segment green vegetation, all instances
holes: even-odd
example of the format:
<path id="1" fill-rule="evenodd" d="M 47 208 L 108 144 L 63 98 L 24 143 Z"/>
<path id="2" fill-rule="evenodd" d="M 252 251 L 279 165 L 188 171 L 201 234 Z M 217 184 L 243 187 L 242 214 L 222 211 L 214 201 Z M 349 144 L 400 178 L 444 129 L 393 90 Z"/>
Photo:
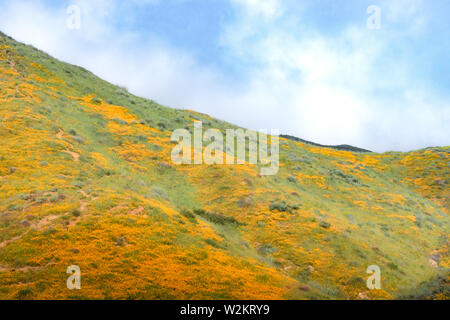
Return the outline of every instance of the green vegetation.
<path id="1" fill-rule="evenodd" d="M 134 96 L 124 88 L 103 81 L 85 69 L 61 62 L 40 51 L 0 34 L 0 240 L 0 298 L 10 299 L 355 299 L 366 297 L 372 299 L 417 298 L 448 299 L 449 253 L 449 147 L 430 148 L 407 153 L 394 152 L 379 154 L 348 146 L 325 147 L 290 137 L 280 138 L 280 172 L 274 176 L 260 176 L 258 166 L 245 165 L 223 166 L 191 165 L 173 166 L 170 156 L 174 145 L 169 139 L 174 128 L 193 128 L 193 121 L 202 121 L 204 129 L 217 128 L 222 132 L 235 126 L 193 111 L 167 108 L 151 100 Z M 71 265 L 79 265 L 83 275 L 82 291 L 75 293 L 66 289 L 67 269 Z M 377 264 L 382 270 L 382 290 L 369 291 L 365 286 L 366 268 Z"/>

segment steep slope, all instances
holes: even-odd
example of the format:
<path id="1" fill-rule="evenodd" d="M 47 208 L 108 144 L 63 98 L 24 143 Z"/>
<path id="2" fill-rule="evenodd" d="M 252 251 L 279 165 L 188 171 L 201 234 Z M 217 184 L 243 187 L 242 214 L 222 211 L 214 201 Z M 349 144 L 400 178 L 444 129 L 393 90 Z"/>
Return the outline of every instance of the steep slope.
<path id="1" fill-rule="evenodd" d="M 192 129 L 194 121 L 202 121 L 205 128 L 236 128 L 229 124 L 192 111 L 167 108 L 149 100 L 133 96 L 124 89 L 105 82 L 84 69 L 60 62 L 44 53 L 0 34 L 0 260 L 0 298 L 13 299 L 168 299 L 336 299 L 419 297 L 448 298 L 449 164 L 450 147 L 433 148 L 407 153 L 359 153 L 332 149 L 283 138 L 280 147 L 280 172 L 274 176 L 261 176 L 256 165 L 173 165 L 170 156 L 174 144 L 170 140 L 172 130 L 179 128 Z M 382 270 L 382 289 L 369 291 L 365 286 L 366 267 L 377 264 Z M 71 291 L 66 288 L 67 266 L 77 265 L 81 268 L 82 289 Z"/>

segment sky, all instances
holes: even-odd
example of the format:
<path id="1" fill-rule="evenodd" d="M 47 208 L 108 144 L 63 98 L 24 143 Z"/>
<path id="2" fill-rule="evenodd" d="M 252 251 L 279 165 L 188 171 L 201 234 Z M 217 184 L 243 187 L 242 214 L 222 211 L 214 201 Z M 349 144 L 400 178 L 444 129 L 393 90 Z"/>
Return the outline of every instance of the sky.
<path id="1" fill-rule="evenodd" d="M 407 151 L 431 146 L 450 145 L 450 1 L 446 0 L 132 0 L 125 1 L 113 0 L 47 0 L 0 0 L 0 30 L 19 41 L 32 45 L 63 61 L 82 66 L 109 82 L 127 87 L 129 91 L 171 107 L 196 110 L 244 127 L 254 129 L 278 129 L 283 133 L 324 144 L 349 144 L 376 151 Z"/>

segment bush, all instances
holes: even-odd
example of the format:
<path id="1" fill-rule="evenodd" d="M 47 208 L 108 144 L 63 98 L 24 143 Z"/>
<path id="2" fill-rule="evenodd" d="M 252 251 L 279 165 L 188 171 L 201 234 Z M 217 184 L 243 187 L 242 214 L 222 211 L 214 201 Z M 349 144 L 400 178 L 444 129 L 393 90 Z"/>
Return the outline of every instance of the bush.
<path id="1" fill-rule="evenodd" d="M 347 284 L 351 286 L 364 286 L 365 284 L 365 282 L 363 278 L 361 277 L 353 277 L 347 281 Z"/>
<path id="2" fill-rule="evenodd" d="M 209 239 L 209 238 L 205 240 L 205 244 L 206 243 L 216 248 L 220 248 L 219 249 L 223 247 L 213 239 Z"/>
<path id="3" fill-rule="evenodd" d="M 283 201 L 279 202 L 274 202 L 270 204 L 269 208 L 271 211 L 275 211 L 284 212 L 288 211 L 289 207 L 288 206 L 285 202 L 286 201 Z"/>
<path id="4" fill-rule="evenodd" d="M 394 263 L 392 262 L 391 261 L 388 265 L 389 268 L 393 270 L 398 270 L 398 266 Z"/>
<path id="5" fill-rule="evenodd" d="M 161 121 L 157 123 L 158 127 L 162 130 L 166 129 L 168 126 L 167 122 L 165 121 Z"/>
<path id="6" fill-rule="evenodd" d="M 80 217 L 81 216 L 81 212 L 77 209 L 76 209 L 72 211 L 72 215 L 75 217 Z"/>
<path id="7" fill-rule="evenodd" d="M 258 252 L 262 255 L 266 255 L 274 253 L 278 251 L 278 249 L 274 247 L 270 244 L 263 244 L 258 250 Z"/>
<path id="8" fill-rule="evenodd" d="M 110 169 L 100 168 L 99 169 L 97 173 L 98 177 L 100 177 L 100 178 L 104 176 L 110 176 L 114 174 L 114 171 Z"/>
<path id="9" fill-rule="evenodd" d="M 98 98 L 92 98 L 91 101 L 91 103 L 97 104 L 101 104 L 101 100 Z"/>
<path id="10" fill-rule="evenodd" d="M 117 123 L 122 125 L 126 125 L 128 124 L 125 120 L 118 118 L 114 118 L 113 121 Z"/>
<path id="11" fill-rule="evenodd" d="M 229 224 L 244 225 L 244 224 L 239 222 L 233 218 L 224 216 L 218 213 L 208 212 L 202 209 L 196 209 L 195 208 L 194 213 L 195 214 L 202 217 L 207 220 L 213 223 L 223 225 Z"/>
<path id="12" fill-rule="evenodd" d="M 117 246 L 125 246 L 129 243 L 128 242 L 125 236 L 121 236 L 115 240 L 116 247 Z"/>
<path id="13" fill-rule="evenodd" d="M 17 294 L 17 298 L 20 300 L 27 299 L 32 293 L 32 289 L 30 288 L 24 288 L 26 289 L 21 289 Z"/>
<path id="14" fill-rule="evenodd" d="M 331 226 L 331 224 L 327 222 L 323 221 L 320 221 L 319 224 L 319 226 L 325 229 L 329 229 Z"/>
<path id="15" fill-rule="evenodd" d="M 328 176 L 332 178 L 338 178 L 345 181 L 346 183 L 356 185 L 360 185 L 360 181 L 355 177 L 353 175 L 347 174 L 340 170 L 336 169 L 332 169 L 328 171 Z"/>
<path id="16" fill-rule="evenodd" d="M 289 205 L 283 200 L 284 201 L 276 202 L 272 202 L 269 206 L 270 211 L 289 212 L 290 214 L 293 210 L 297 210 L 299 209 L 299 205 Z"/>
<path id="17" fill-rule="evenodd" d="M 160 198 L 166 200 L 169 198 L 165 190 L 157 186 L 153 186 L 151 190 L 151 196 L 156 198 Z"/>
<path id="18" fill-rule="evenodd" d="M 11 211 L 18 211 L 22 210 L 22 206 L 13 204 L 12 204 L 8 206 L 8 210 Z"/>
<path id="19" fill-rule="evenodd" d="M 253 202 L 251 198 L 249 197 L 243 197 L 239 199 L 238 199 L 236 203 L 241 208 L 247 208 L 252 206 L 253 204 Z"/>
<path id="20" fill-rule="evenodd" d="M 183 209 L 185 210 L 181 210 L 180 214 L 181 214 L 186 217 L 186 218 L 192 222 L 196 222 L 196 217 L 191 211 L 187 210 Z"/>
<path id="21" fill-rule="evenodd" d="M 49 228 L 43 232 L 43 235 L 47 236 L 55 234 L 57 232 L 55 228 L 51 227 Z"/>
<path id="22" fill-rule="evenodd" d="M 425 282 L 421 282 L 414 290 L 414 292 L 406 294 L 402 293 L 396 298 L 403 300 L 403 299 L 412 300 L 425 300 L 430 299 L 434 300 L 439 298 L 446 300 L 450 299 L 450 282 L 448 278 L 444 275 L 440 275 Z"/>
<path id="23" fill-rule="evenodd" d="M 116 94 L 124 96 L 126 96 L 127 98 L 128 94 L 128 90 L 124 87 L 120 87 L 116 89 Z"/>
<path id="24" fill-rule="evenodd" d="M 82 181 L 75 181 L 73 184 L 73 186 L 79 188 L 80 190 L 83 186 L 84 185 Z"/>
<path id="25" fill-rule="evenodd" d="M 82 137 L 78 136 L 73 136 L 72 139 L 76 142 L 82 144 L 84 143 L 84 139 Z"/>

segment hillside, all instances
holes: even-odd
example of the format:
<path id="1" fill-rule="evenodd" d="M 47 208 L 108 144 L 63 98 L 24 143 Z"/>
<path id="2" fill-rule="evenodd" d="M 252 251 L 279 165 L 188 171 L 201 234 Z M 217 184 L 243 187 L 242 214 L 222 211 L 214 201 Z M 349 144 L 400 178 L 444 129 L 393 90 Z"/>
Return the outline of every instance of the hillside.
<path id="1" fill-rule="evenodd" d="M 227 129 L 234 126 L 193 111 L 172 109 L 128 93 L 126 89 L 109 84 L 82 68 L 61 62 L 40 51 L 0 34 L 0 299 L 355 299 L 363 297 L 372 299 L 419 298 L 448 299 L 449 255 L 449 169 L 450 147 L 432 148 L 406 153 L 393 152 L 381 154 L 338 150 L 280 137 L 280 170 L 276 176 L 261 176 L 256 165 L 173 165 L 170 156 L 174 145 L 170 140 L 172 130 L 179 128 L 192 128 L 194 121 L 202 121 L 205 128 Z M 379 265 L 382 273 L 382 289 L 368 291 L 366 270 L 369 265 Z M 82 290 L 71 290 L 66 288 L 67 268 L 70 264 L 81 267 Z"/>

